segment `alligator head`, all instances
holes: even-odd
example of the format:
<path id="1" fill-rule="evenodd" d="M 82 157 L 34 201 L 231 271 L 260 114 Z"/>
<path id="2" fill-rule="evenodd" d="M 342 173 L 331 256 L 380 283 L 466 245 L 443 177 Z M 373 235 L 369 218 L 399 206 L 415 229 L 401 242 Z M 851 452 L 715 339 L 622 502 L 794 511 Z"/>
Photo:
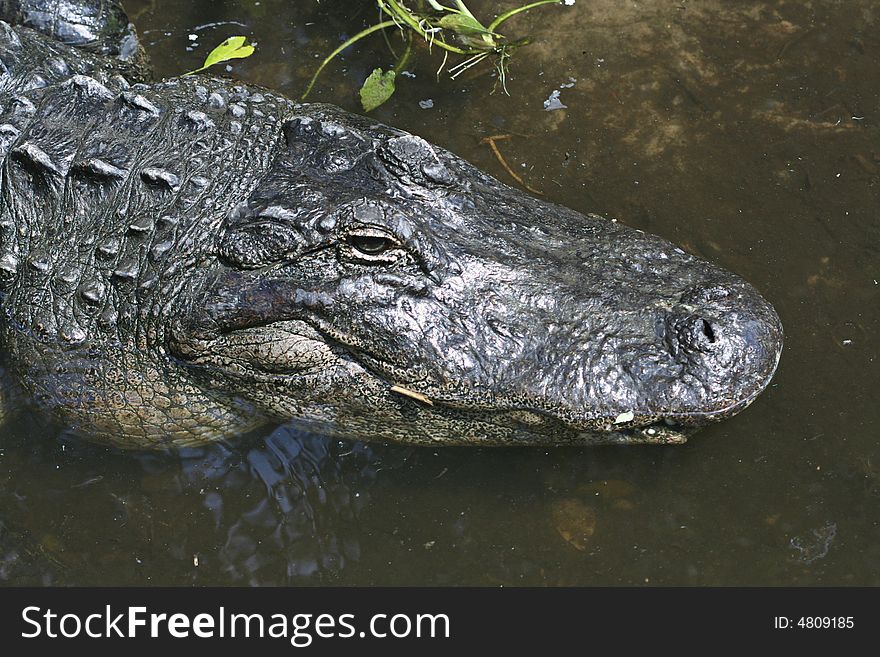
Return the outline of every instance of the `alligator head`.
<path id="1" fill-rule="evenodd" d="M 274 417 L 297 419 L 324 432 L 367 439 L 440 444 L 560 444 L 681 442 L 691 429 L 733 415 L 753 401 L 773 376 L 782 347 L 782 329 L 773 308 L 745 281 L 658 238 L 605 219 L 546 203 L 503 185 L 452 154 L 415 137 L 326 106 L 309 105 L 286 124 L 283 148 L 246 200 L 230 211 L 222 230 L 218 262 L 172 330 L 172 352 L 188 367 L 234 390 Z"/>

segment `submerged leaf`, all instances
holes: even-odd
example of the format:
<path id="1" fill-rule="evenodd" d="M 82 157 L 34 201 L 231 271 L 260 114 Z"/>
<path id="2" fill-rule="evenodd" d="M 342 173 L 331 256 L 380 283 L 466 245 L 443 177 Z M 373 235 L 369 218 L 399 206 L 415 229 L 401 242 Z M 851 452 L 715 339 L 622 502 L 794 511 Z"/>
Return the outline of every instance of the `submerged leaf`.
<path id="1" fill-rule="evenodd" d="M 591 540 L 596 531 L 597 519 L 596 513 L 593 508 L 575 498 L 564 498 L 555 501 L 551 506 L 551 519 L 557 532 L 566 542 L 579 551 L 585 551 L 589 546 Z"/>
<path id="2" fill-rule="evenodd" d="M 393 94 L 395 90 L 395 82 L 396 74 L 393 70 L 385 72 L 380 68 L 376 68 L 366 80 L 359 92 L 362 105 L 364 110 L 368 112 L 376 108 L 388 100 Z"/>

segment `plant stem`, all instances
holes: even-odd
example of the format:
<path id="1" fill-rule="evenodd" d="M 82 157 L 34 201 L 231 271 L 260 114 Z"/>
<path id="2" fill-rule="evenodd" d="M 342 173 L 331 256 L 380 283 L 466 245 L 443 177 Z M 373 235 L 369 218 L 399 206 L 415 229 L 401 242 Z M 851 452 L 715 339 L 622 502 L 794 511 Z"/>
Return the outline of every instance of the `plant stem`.
<path id="1" fill-rule="evenodd" d="M 383 30 L 381 34 L 387 46 L 393 57 L 398 57 L 398 53 L 392 44 L 389 38 L 387 33 Z M 384 12 L 381 7 L 377 7 L 378 9 L 378 18 L 380 22 L 383 16 Z"/>
<path id="2" fill-rule="evenodd" d="M 461 13 L 466 15 L 472 19 L 477 20 L 466 6 L 462 0 L 456 0 L 456 4 L 458 7 Z"/>
<path id="3" fill-rule="evenodd" d="M 374 25 L 358 33 L 347 40 L 337 48 L 326 58 L 323 61 L 314 74 L 300 100 L 304 100 L 312 89 L 319 75 L 329 62 L 344 50 L 359 40 L 377 31 L 390 27 L 394 27 L 398 25 L 394 20 L 389 20 Z"/>
<path id="4" fill-rule="evenodd" d="M 407 32 L 407 39 L 405 48 L 398 60 L 394 68 L 395 73 L 400 73 L 404 68 L 410 57 L 412 49 L 412 35 Z"/>
<path id="5" fill-rule="evenodd" d="M 397 17 L 405 23 L 409 27 L 427 40 L 429 37 L 419 23 L 406 9 L 402 7 L 394 0 L 377 0 L 379 5 L 388 15 Z M 465 50 L 451 45 L 441 40 L 435 38 L 430 41 L 441 48 L 454 53 L 466 55 L 475 54 L 480 51 L 474 50 Z"/>
<path id="6" fill-rule="evenodd" d="M 487 28 L 489 32 L 494 32 L 499 25 L 507 20 L 520 13 L 541 5 L 550 4 L 558 4 L 559 0 L 541 0 L 539 1 L 510 10 L 498 16 L 495 20 L 491 22 Z"/>

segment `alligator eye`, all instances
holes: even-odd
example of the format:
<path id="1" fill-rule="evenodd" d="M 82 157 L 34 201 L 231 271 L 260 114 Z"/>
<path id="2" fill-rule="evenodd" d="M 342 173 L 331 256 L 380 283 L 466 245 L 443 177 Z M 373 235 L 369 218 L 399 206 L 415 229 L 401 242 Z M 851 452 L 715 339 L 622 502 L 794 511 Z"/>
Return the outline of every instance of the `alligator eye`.
<path id="1" fill-rule="evenodd" d="M 390 239 L 382 236 L 374 235 L 349 235 L 346 240 L 351 247 L 363 254 L 373 256 L 382 254 L 392 248 L 396 244 Z"/>
<path id="2" fill-rule="evenodd" d="M 355 226 L 350 229 L 340 238 L 338 256 L 343 260 L 369 265 L 382 264 L 393 264 L 406 254 L 401 244 L 387 229 L 376 226 Z"/>

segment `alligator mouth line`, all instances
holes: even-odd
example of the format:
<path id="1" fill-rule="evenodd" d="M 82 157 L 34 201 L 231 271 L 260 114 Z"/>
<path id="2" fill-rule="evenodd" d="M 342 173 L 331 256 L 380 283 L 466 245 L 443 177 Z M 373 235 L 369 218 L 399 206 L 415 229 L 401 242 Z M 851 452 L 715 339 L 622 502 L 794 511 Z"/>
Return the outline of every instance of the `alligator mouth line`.
<path id="1" fill-rule="evenodd" d="M 663 420 L 646 425 L 613 430 L 611 433 L 621 436 L 623 442 L 636 442 L 649 444 L 653 443 L 660 444 L 683 444 L 687 442 L 688 436 L 696 430 L 696 426 L 689 427 L 666 420 Z"/>
<path id="2" fill-rule="evenodd" d="M 698 425 L 689 426 L 666 418 L 662 418 L 648 424 L 634 425 L 623 428 L 616 428 L 612 425 L 607 427 L 603 419 L 597 419 L 597 429 L 601 427 L 605 433 L 621 436 L 623 441 L 654 442 L 665 444 L 686 442 L 687 435 L 695 431 Z M 433 408 L 436 403 L 428 396 L 400 385 L 395 384 L 390 386 L 389 390 L 402 396 L 416 401 Z M 566 424 L 564 420 L 553 415 L 520 408 L 500 407 L 490 409 L 500 413 L 520 413 L 525 412 L 534 417 L 540 418 L 539 422 L 546 420 L 556 423 Z M 438 400 L 440 405 L 454 408 L 458 405 Z M 482 407 L 472 405 L 471 409 L 487 410 Z"/>
<path id="3" fill-rule="evenodd" d="M 635 414 L 631 411 L 612 417 L 586 417 L 567 419 L 565 409 L 552 410 L 525 406 L 521 403 L 497 397 L 488 400 L 473 389 L 466 394 L 452 390 L 437 390 L 432 394 L 415 390 L 394 376 L 391 362 L 381 357 L 358 348 L 354 339 L 342 332 L 319 321 L 310 321 L 298 318 L 263 322 L 244 327 L 248 329 L 269 327 L 291 321 L 302 322 L 321 335 L 326 342 L 355 362 L 386 386 L 389 392 L 417 403 L 427 410 L 446 408 L 462 411 L 488 411 L 500 413 L 526 413 L 542 419 L 530 424 L 556 423 L 574 431 L 595 431 L 620 436 L 622 442 L 684 443 L 688 435 L 701 426 L 734 414 L 751 403 L 758 395 L 760 388 L 746 398 L 706 412 L 690 414 L 653 408 L 650 413 Z M 289 375 L 282 372 L 267 372 L 254 368 L 250 372 L 265 381 L 283 382 Z M 220 332 L 226 334 L 243 330 L 242 326 Z"/>

